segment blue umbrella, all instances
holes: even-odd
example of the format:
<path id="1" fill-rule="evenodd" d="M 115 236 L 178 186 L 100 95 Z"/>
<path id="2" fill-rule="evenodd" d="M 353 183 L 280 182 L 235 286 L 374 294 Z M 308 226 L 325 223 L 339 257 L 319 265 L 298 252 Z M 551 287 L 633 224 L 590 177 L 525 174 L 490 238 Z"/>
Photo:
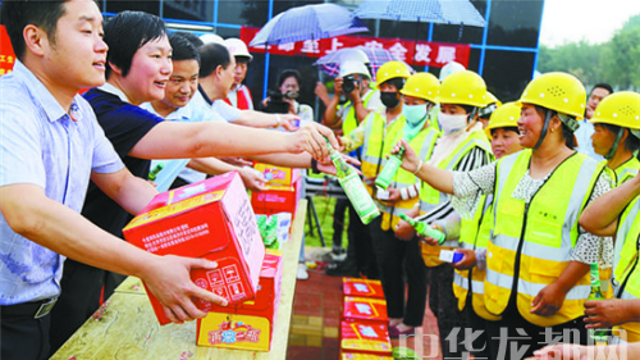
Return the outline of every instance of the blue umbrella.
<path id="1" fill-rule="evenodd" d="M 444 24 L 451 24 L 484 27 L 486 23 L 483 17 L 469 0 L 364 0 L 360 6 L 354 10 L 353 16 L 364 19 L 380 19 L 400 21 L 421 22 L 428 22 Z"/>
<path id="2" fill-rule="evenodd" d="M 292 8 L 279 14 L 262 27 L 248 46 L 255 46 L 267 44 L 276 44 L 288 43 L 306 40 L 311 40 L 328 38 L 341 35 L 368 31 L 368 29 L 361 20 L 352 17 L 349 10 L 336 4 L 326 3 L 327 4 L 310 5 Z"/>
<path id="3" fill-rule="evenodd" d="M 388 50 L 381 48 L 371 48 L 364 46 L 358 46 L 354 48 L 361 50 L 366 55 L 369 60 L 368 64 L 371 69 L 372 73 L 371 75 L 375 78 L 377 70 L 385 63 L 391 61 L 403 61 L 395 56 Z M 344 60 L 341 55 L 351 48 L 341 48 L 322 57 L 313 64 L 318 66 L 322 71 L 330 76 L 335 76 L 339 74 L 340 68 L 340 63 Z"/>

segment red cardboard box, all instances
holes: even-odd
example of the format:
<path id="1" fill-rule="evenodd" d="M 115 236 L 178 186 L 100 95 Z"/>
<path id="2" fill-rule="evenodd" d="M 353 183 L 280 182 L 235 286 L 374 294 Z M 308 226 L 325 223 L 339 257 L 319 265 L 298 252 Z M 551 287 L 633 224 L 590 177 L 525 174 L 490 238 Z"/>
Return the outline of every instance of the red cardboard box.
<path id="1" fill-rule="evenodd" d="M 269 351 L 272 339 L 280 299 L 282 272 L 282 252 L 278 250 L 267 250 L 260 275 L 260 282 L 255 300 L 227 307 L 214 306 L 211 313 L 197 322 L 197 345 L 263 351 Z"/>
<path id="2" fill-rule="evenodd" d="M 388 324 L 379 324 L 345 321 L 341 321 L 341 352 L 364 353 L 378 355 L 391 355 L 392 349 L 387 327 Z"/>
<path id="3" fill-rule="evenodd" d="M 343 277 L 343 293 L 345 296 L 364 297 L 373 297 L 380 298 L 384 299 L 384 295 L 381 282 L 377 280 L 362 279 L 354 278 L 349 278 Z"/>
<path id="4" fill-rule="evenodd" d="M 342 319 L 347 320 L 365 322 L 370 322 L 388 324 L 389 320 L 387 313 L 387 308 L 386 301 L 382 299 L 370 297 L 356 297 L 346 296 L 344 299 Z"/>
<path id="5" fill-rule="evenodd" d="M 298 202 L 301 195 L 302 185 L 303 178 L 299 177 L 292 186 L 276 186 L 268 185 L 267 188 L 269 189 L 258 193 L 256 192 L 252 193 L 251 203 L 256 213 L 269 215 L 281 212 L 287 212 L 292 214 L 296 213 Z"/>
<path id="6" fill-rule="evenodd" d="M 355 353 L 342 353 L 340 359 L 343 360 L 394 360 L 394 358 L 389 356 L 382 356 L 369 354 Z"/>
<path id="7" fill-rule="evenodd" d="M 191 279 L 199 286 L 227 299 L 231 306 L 254 298 L 257 290 L 259 274 L 265 250 L 243 182 L 237 172 L 232 172 L 157 195 L 144 210 L 123 229 L 124 236 L 129 242 L 150 252 L 160 255 L 170 254 L 189 257 L 202 257 L 217 261 L 218 268 L 212 270 L 198 269 L 191 271 Z M 169 322 L 165 315 L 161 305 L 151 293 L 147 291 L 159 321 L 163 325 Z M 198 308 L 210 312 L 214 304 L 197 299 L 195 301 Z"/>

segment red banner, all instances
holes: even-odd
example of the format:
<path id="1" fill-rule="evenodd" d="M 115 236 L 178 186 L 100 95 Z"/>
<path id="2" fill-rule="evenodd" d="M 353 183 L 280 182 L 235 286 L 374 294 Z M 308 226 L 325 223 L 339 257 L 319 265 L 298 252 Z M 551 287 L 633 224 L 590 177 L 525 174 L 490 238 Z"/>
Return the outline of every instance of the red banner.
<path id="1" fill-rule="evenodd" d="M 400 59 L 411 65 L 442 67 L 448 62 L 455 61 L 467 67 L 470 53 L 470 45 L 420 41 L 401 39 L 394 39 L 344 35 L 326 39 L 312 40 L 276 45 L 269 45 L 268 53 L 279 55 L 299 55 L 319 58 L 333 51 L 343 48 L 361 46 L 376 48 L 383 48 L 389 51 Z M 260 29 L 242 26 L 239 37 L 248 45 Z M 265 46 L 249 47 L 249 52 L 265 53 Z"/>
<path id="2" fill-rule="evenodd" d="M 15 57 L 12 46 L 4 25 L 0 25 L 0 76 L 12 71 L 13 66 L 15 59 Z"/>

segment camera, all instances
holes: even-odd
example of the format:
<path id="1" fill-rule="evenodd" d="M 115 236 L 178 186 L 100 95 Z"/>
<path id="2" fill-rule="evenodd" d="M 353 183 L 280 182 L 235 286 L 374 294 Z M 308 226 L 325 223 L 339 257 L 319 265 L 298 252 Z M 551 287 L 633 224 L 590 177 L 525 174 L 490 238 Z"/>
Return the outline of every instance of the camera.
<path id="1" fill-rule="evenodd" d="M 283 94 L 278 90 L 268 90 L 267 92 L 269 99 L 266 106 L 263 110 L 264 112 L 269 113 L 285 114 L 289 112 L 289 103 L 285 102 Z"/>
<path id="2" fill-rule="evenodd" d="M 354 75 L 348 75 L 343 78 L 343 80 L 342 89 L 345 94 L 348 94 L 354 91 L 356 82 L 358 81 L 355 77 Z"/>

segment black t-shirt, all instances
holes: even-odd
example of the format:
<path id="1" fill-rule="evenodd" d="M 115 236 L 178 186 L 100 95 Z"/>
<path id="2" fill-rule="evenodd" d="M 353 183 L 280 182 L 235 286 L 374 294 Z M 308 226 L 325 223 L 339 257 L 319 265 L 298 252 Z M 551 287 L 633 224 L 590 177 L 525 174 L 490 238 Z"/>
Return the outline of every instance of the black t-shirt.
<path id="1" fill-rule="evenodd" d="M 137 106 L 122 101 L 118 96 L 93 88 L 83 95 L 93 108 L 99 123 L 127 168 L 136 176 L 147 179 L 150 165 L 150 160 L 135 158 L 127 155 L 131 150 L 149 131 L 163 119 Z M 82 214 L 96 225 L 114 235 L 122 238 L 122 229 L 133 217 L 118 204 L 101 191 L 92 181 L 89 186 Z"/>

